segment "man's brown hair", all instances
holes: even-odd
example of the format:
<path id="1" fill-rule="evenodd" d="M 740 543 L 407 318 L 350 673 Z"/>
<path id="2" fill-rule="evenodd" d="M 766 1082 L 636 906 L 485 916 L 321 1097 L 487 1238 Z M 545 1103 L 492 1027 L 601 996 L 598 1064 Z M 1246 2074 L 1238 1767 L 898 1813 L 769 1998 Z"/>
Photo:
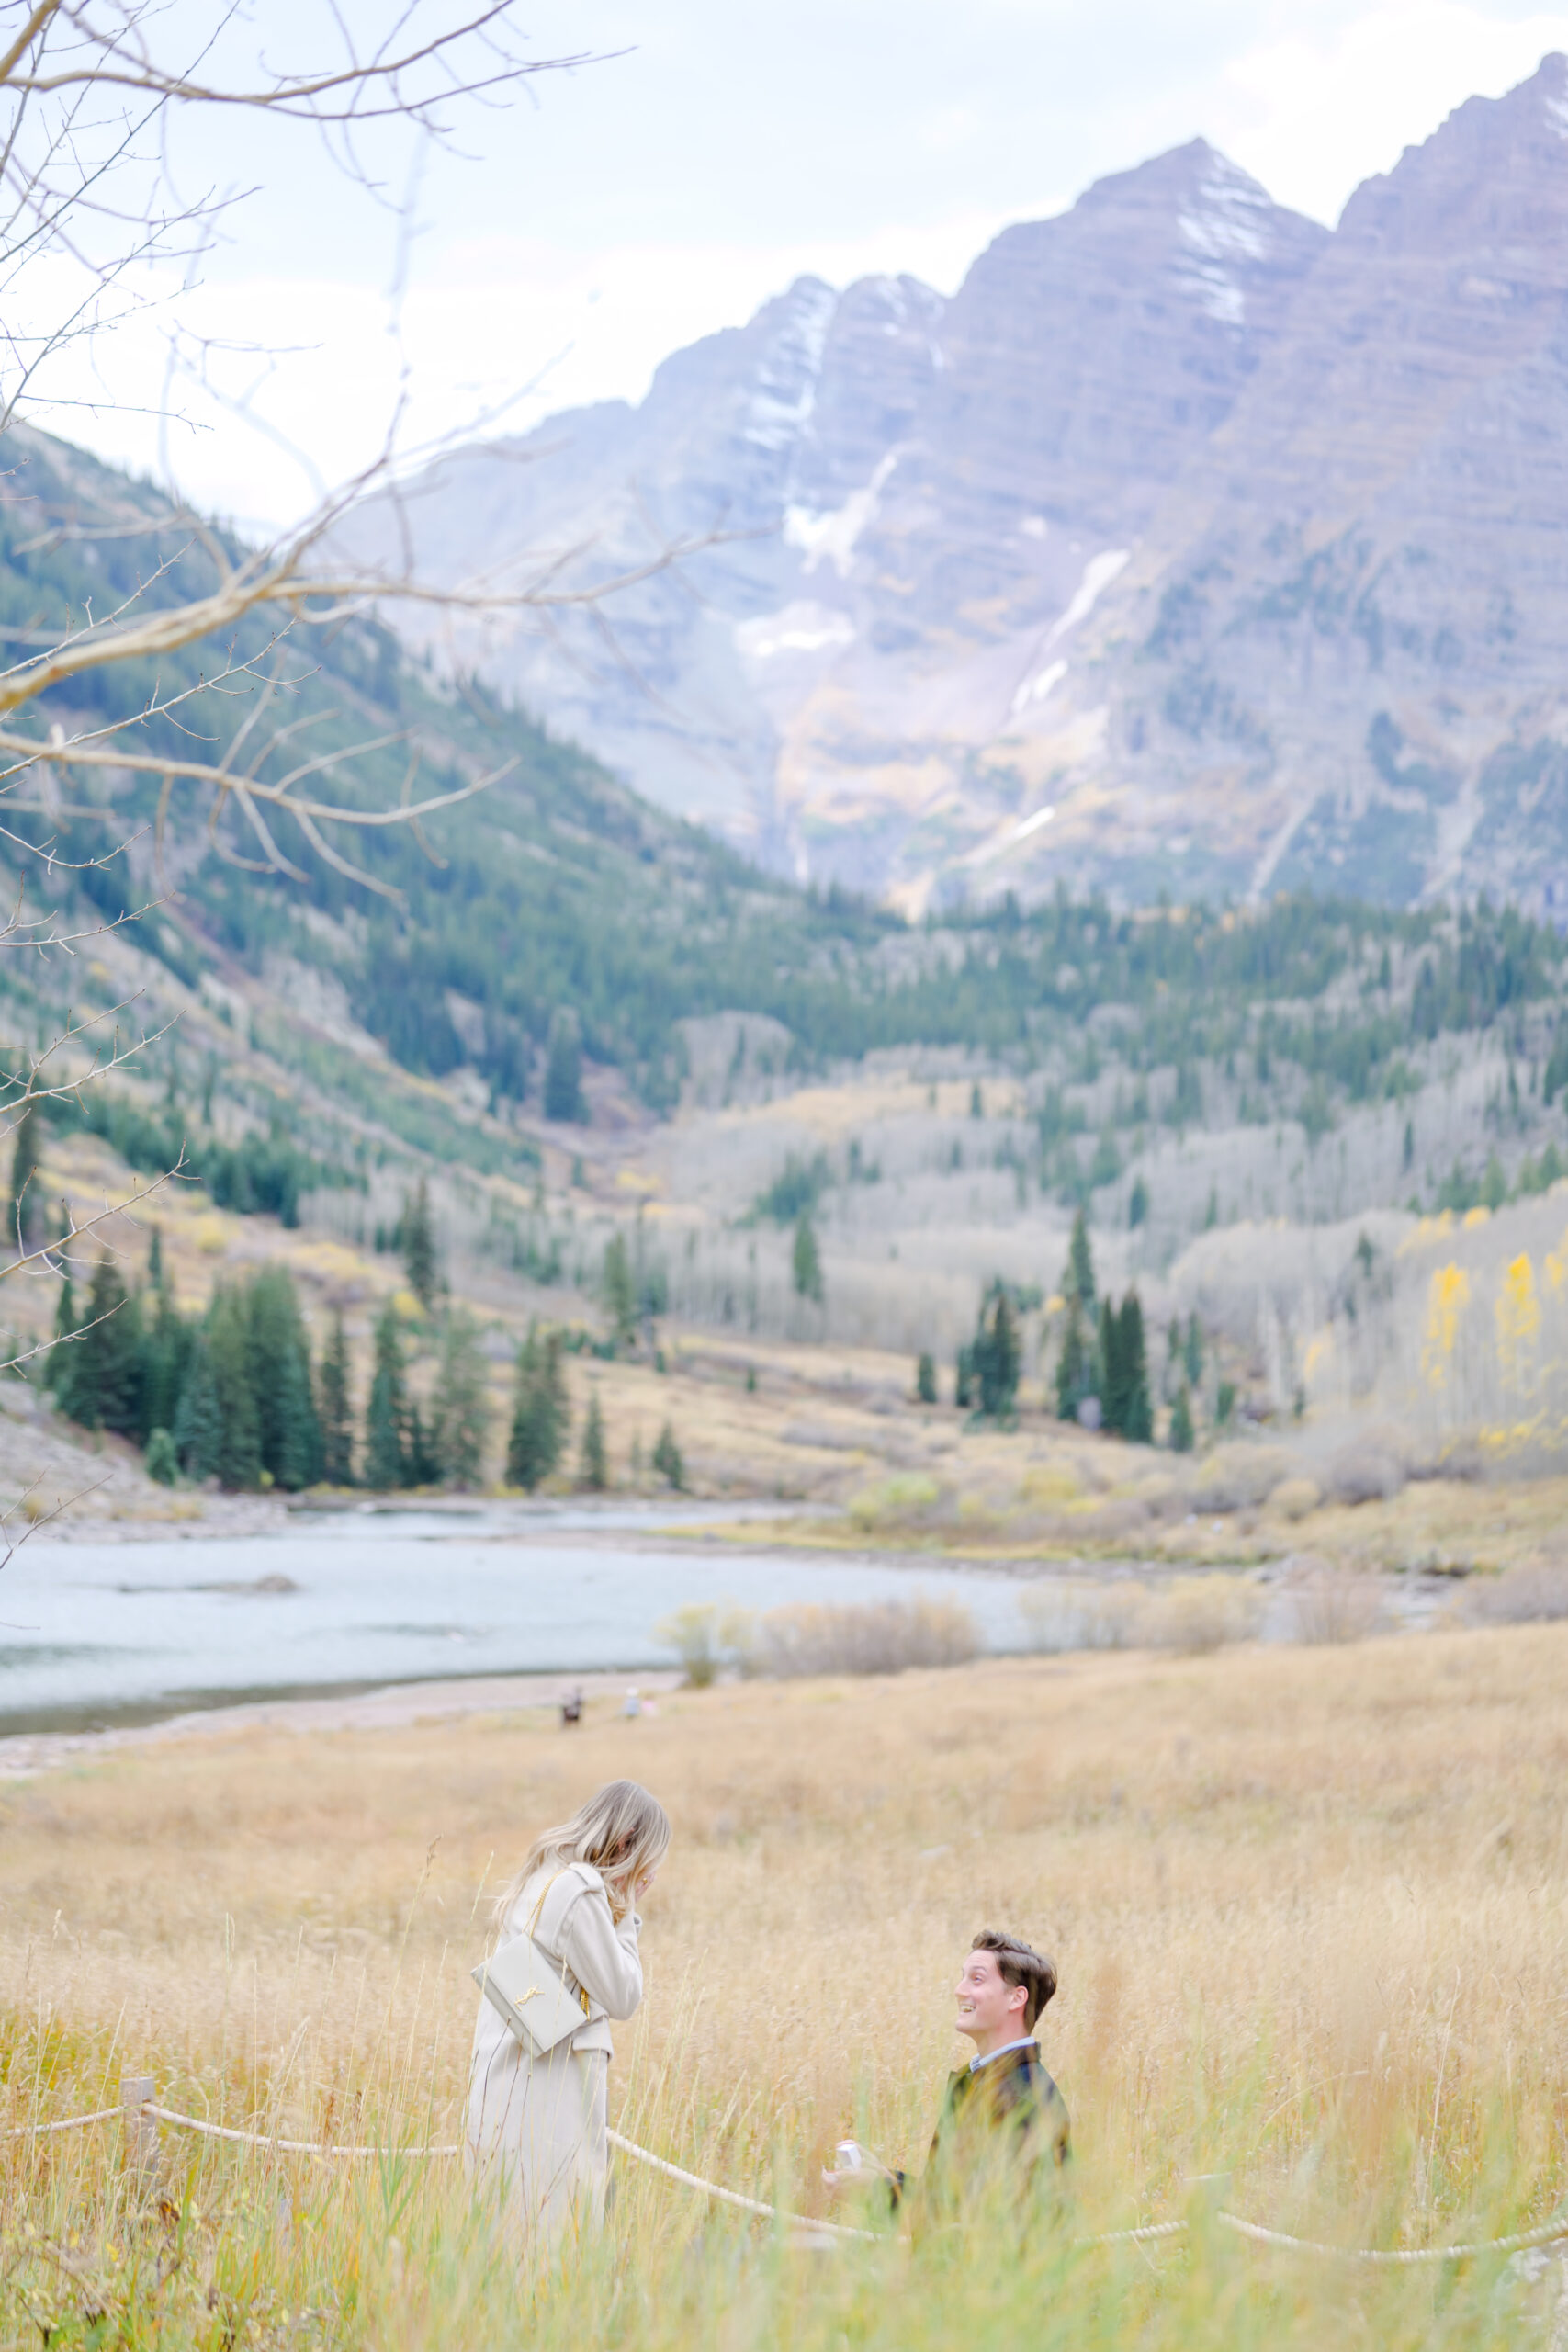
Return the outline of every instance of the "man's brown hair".
<path id="1" fill-rule="evenodd" d="M 1055 1962 L 1010 1933 L 985 1928 L 975 1935 L 970 1951 L 994 1953 L 1002 1980 L 1010 1987 L 1022 1986 L 1027 1990 L 1023 2021 L 1026 2031 L 1032 2032 L 1039 2017 L 1058 1988 Z"/>

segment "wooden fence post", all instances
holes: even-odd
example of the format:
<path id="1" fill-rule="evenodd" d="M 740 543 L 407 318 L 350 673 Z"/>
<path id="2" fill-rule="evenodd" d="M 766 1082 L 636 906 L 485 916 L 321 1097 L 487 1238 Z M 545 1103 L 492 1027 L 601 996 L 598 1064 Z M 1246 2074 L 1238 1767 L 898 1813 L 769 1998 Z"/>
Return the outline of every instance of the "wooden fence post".
<path id="1" fill-rule="evenodd" d="M 121 2074 L 120 2097 L 124 2122 L 128 2167 L 148 2179 L 157 2171 L 161 2151 L 160 2136 L 156 2120 L 141 2112 L 144 2105 L 155 2098 L 154 2077 Z"/>

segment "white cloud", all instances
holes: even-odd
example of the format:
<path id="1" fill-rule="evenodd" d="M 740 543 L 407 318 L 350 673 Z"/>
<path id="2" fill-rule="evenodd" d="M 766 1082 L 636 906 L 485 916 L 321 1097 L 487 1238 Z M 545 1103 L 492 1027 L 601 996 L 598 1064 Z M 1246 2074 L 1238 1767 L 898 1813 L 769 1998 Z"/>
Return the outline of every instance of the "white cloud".
<path id="1" fill-rule="evenodd" d="M 1268 187 L 1276 199 L 1331 223 L 1359 180 L 1393 167 L 1405 145 L 1422 142 L 1468 96 L 1498 96 L 1533 73 L 1543 53 L 1568 47 L 1568 10 L 1544 11 L 1511 18 L 1500 8 L 1459 5 L 1459 0 L 1382 0 L 1383 4 L 1356 10 L 1347 21 L 1314 26 L 1312 9 L 1279 12 L 1280 28 L 1228 61 L 1215 88 L 1211 137 Z"/>

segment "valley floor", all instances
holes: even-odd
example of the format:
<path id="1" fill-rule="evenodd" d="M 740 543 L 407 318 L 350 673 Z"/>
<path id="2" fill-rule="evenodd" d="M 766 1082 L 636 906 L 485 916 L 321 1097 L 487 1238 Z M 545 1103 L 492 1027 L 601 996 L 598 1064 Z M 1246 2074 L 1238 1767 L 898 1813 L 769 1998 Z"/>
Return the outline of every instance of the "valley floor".
<path id="1" fill-rule="evenodd" d="M 1002 1661 L 884 1679 L 683 1690 L 634 1723 L 596 1697 L 574 1733 L 540 1709 L 303 1733 L 256 1721 L 98 1755 L 0 1792 L 0 2121 L 112 2105 L 120 2068 L 152 2075 L 169 2105 L 285 2132 L 449 2140 L 460 2108 L 485 1902 L 537 1827 L 615 1773 L 645 1780 L 671 1808 L 676 1838 L 646 1914 L 649 1996 L 612 2068 L 611 2120 L 636 2140 L 739 2189 L 820 2205 L 816 2166 L 851 2132 L 894 2161 L 919 2163 L 952 2045 L 949 1984 L 974 1929 L 1006 1923 L 1054 1952 L 1062 1978 L 1042 2040 L 1075 2115 L 1077 2224 L 1099 2229 L 1191 2211 L 1194 2177 L 1224 2172 L 1228 2202 L 1255 2219 L 1341 2244 L 1399 2245 L 1529 2225 L 1561 2206 L 1567 2069 L 1560 1980 L 1568 1832 L 1561 1799 L 1568 1627 L 1176 1658 L 1141 1654 Z M 1013 2343 L 1032 2310 L 1031 2341 L 1168 2346 L 1545 2344 L 1531 2273 L 1495 2262 L 1442 2274 L 1335 2269 L 1209 2240 L 1075 2257 L 1055 2233 L 1032 2248 L 859 2249 L 801 2267 L 771 2253 L 752 2224 L 649 2177 L 623 2176 L 606 2246 L 523 2294 L 445 2167 L 353 2172 L 164 2137 L 165 2225 L 128 2209 L 110 2139 L 8 2144 L 2 2222 L 14 2239 L 0 2292 L 3 2340 L 22 2341 L 46 2301 L 73 2344 L 85 2302 L 122 2312 L 153 2290 L 131 2272 L 178 2236 L 182 2262 L 157 2290 L 161 2344 L 209 2344 L 214 2309 L 245 2343 L 764 2345 Z"/>

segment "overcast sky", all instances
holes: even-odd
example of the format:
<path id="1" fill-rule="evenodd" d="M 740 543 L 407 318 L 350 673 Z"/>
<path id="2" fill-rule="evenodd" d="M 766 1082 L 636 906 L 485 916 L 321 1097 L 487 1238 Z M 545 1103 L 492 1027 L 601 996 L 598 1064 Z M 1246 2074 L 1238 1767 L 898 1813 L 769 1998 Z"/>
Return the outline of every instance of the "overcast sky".
<path id="1" fill-rule="evenodd" d="M 1359 181 L 1387 167 L 1472 93 L 1500 94 L 1568 40 L 1568 14 L 1500 0 L 530 0 L 525 22 L 540 56 L 604 51 L 603 62 L 538 79 L 517 105 L 468 119 L 468 160 L 384 147 L 378 164 L 398 189 L 418 170 L 414 236 L 400 298 L 396 217 L 344 181 L 307 137 L 232 119 L 184 136 L 176 158 L 192 183 L 255 190 L 230 216 L 230 237 L 166 312 L 202 334 L 279 354 L 269 365 L 239 350 L 211 363 L 231 393 L 247 397 L 265 431 L 187 390 L 179 395 L 187 422 L 166 435 L 126 405 L 159 405 L 163 349 L 151 324 L 97 350 L 96 384 L 74 360 L 55 389 L 123 405 L 58 412 L 56 427 L 150 471 L 171 469 L 187 495 L 245 522 L 283 521 L 374 454 L 405 382 L 405 444 L 457 429 L 510 399 L 509 428 L 587 399 L 640 396 L 659 359 L 701 334 L 738 322 L 804 270 L 840 284 L 869 270 L 910 270 L 945 291 L 1003 224 L 1063 209 L 1092 180 L 1202 133 L 1281 200 L 1330 224 Z M 250 0 L 270 53 L 310 54 L 321 0 Z"/>

